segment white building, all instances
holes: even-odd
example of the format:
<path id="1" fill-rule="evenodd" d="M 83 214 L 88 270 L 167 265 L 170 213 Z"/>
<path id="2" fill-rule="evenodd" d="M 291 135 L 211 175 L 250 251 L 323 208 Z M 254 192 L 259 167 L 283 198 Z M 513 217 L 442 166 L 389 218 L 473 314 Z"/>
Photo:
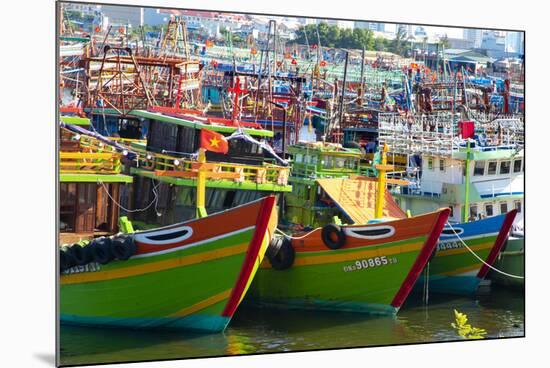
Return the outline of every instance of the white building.
<path id="1" fill-rule="evenodd" d="M 110 24 L 128 24 L 134 27 L 144 26 L 144 9 L 140 7 L 121 6 L 109 5 L 99 5 L 97 6 L 103 15 L 108 18 Z"/>
<path id="2" fill-rule="evenodd" d="M 372 30 L 370 31 L 377 32 L 384 32 L 385 30 L 385 23 L 371 22 L 356 21 L 354 24 L 354 28 Z"/>
<path id="3" fill-rule="evenodd" d="M 483 30 L 479 29 L 464 29 L 463 34 L 463 38 L 471 42 L 472 42 L 474 48 L 478 48 L 481 47 Z"/>

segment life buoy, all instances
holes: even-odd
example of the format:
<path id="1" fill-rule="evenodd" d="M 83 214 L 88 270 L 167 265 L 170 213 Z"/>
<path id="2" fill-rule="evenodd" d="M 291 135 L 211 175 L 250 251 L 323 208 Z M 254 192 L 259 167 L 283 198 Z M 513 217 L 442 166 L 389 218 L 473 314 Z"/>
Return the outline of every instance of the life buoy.
<path id="1" fill-rule="evenodd" d="M 125 236 L 123 237 L 118 237 L 112 240 L 110 248 L 111 248 L 111 252 L 116 259 L 121 260 L 126 260 L 136 253 L 136 246 L 134 241 L 131 236 Z"/>
<path id="2" fill-rule="evenodd" d="M 339 225 L 332 224 L 326 224 L 322 229 L 321 236 L 323 241 L 328 248 L 333 249 L 338 249 L 345 245 L 346 240 L 346 236 L 344 232 Z"/>
<path id="3" fill-rule="evenodd" d="M 280 270 L 284 270 L 290 268 L 294 262 L 295 256 L 295 251 L 289 239 L 285 237 L 277 237 L 271 241 L 266 254 L 271 265 L 273 269 Z"/>
<path id="4" fill-rule="evenodd" d="M 69 250 L 69 247 L 65 246 L 59 250 L 59 261 L 60 271 L 62 272 L 74 266 L 76 264 L 75 263 L 74 259 Z"/>
<path id="5" fill-rule="evenodd" d="M 69 248 L 69 252 L 73 258 L 76 265 L 82 266 L 88 263 L 92 260 L 92 255 L 90 254 L 90 250 L 88 246 L 81 246 L 80 244 L 76 243 Z"/>
<path id="6" fill-rule="evenodd" d="M 104 237 L 96 239 L 89 245 L 93 260 L 101 264 L 106 264 L 110 262 L 114 257 L 111 250 L 111 245 L 112 239 Z"/>

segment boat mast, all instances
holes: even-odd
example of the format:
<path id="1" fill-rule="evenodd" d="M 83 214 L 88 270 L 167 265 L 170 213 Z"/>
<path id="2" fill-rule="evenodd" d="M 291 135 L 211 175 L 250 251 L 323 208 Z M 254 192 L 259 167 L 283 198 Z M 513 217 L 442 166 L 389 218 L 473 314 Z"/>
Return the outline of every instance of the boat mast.
<path id="1" fill-rule="evenodd" d="M 200 147 L 199 151 L 198 160 L 199 165 L 197 173 L 196 204 L 196 218 L 202 218 L 207 216 L 205 205 L 206 177 L 206 173 L 203 167 L 206 162 L 205 149 Z"/>

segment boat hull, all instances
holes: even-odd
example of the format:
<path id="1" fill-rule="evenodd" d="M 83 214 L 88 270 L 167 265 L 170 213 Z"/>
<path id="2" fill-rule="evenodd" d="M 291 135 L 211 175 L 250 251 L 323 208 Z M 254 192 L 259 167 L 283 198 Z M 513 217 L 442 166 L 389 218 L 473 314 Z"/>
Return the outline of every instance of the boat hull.
<path id="1" fill-rule="evenodd" d="M 490 268 L 486 265 L 493 266 L 495 261 L 507 238 L 517 211 L 513 210 L 506 214 L 492 217 L 476 221 L 458 224 L 445 227 L 439 240 L 434 257 L 426 267 L 425 271 L 419 278 L 415 286 L 416 291 L 421 291 L 427 286 L 429 292 L 460 295 L 471 295 L 476 293 L 480 283 L 486 276 Z M 484 263 L 478 259 L 462 244 L 461 239 L 481 259 Z M 453 229 L 457 232 L 458 236 L 454 234 Z"/>
<path id="2" fill-rule="evenodd" d="M 182 329 L 210 332 L 223 331 L 247 291 L 264 255 L 277 222 L 273 196 L 258 201 L 204 218 L 154 230 L 136 233 L 134 237 L 138 252 L 126 261 L 113 261 L 105 265 L 95 263 L 74 267 L 64 272 L 60 278 L 60 315 L 63 323 L 120 327 Z"/>
<path id="3" fill-rule="evenodd" d="M 512 275 L 515 275 L 523 277 L 525 273 L 524 266 L 525 266 L 524 247 L 524 237 L 515 237 L 511 236 L 508 240 L 505 249 L 502 250 L 495 262 L 495 268 Z M 488 277 L 494 284 L 509 287 L 518 288 L 520 289 L 524 287 L 524 279 L 507 276 L 491 270 Z"/>
<path id="4" fill-rule="evenodd" d="M 295 250 L 295 261 L 289 269 L 278 270 L 271 267 L 269 260 L 265 259 L 251 287 L 248 297 L 250 303 L 273 307 L 355 312 L 374 314 L 395 314 L 400 308 L 436 245 L 437 240 L 449 213 L 447 209 L 413 218 L 362 226 L 341 226 L 346 233 L 346 244 L 340 249 L 328 249 L 321 237 L 321 229 L 315 230 L 302 239 L 292 239 L 292 246 Z M 360 235 L 386 228 L 392 229 L 388 234 L 371 237 Z"/>

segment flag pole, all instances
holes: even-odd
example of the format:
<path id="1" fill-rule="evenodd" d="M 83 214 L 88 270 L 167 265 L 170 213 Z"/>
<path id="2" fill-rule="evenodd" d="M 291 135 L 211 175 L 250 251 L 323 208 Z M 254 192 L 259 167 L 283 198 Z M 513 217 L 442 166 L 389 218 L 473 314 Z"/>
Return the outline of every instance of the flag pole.
<path id="1" fill-rule="evenodd" d="M 205 209 L 206 173 L 202 164 L 206 163 L 205 150 L 204 148 L 200 148 L 199 151 L 198 161 L 200 165 L 199 166 L 197 174 L 196 202 L 196 218 L 202 218 L 207 216 L 206 207 Z"/>

